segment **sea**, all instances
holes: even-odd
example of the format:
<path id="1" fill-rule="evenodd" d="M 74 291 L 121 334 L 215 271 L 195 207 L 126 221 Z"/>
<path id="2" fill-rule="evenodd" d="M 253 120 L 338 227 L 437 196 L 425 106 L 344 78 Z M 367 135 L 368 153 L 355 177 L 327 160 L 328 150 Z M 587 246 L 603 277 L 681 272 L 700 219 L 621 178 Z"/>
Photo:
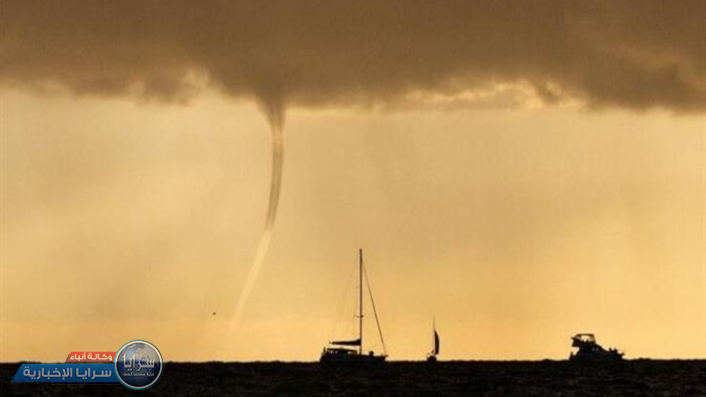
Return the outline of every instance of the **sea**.
<path id="1" fill-rule="evenodd" d="M 10 383 L 21 363 L 0 363 L 0 395 L 5 396 L 269 396 L 520 396 L 604 396 L 706 396 L 706 360 L 627 360 L 615 363 L 582 363 L 546 361 L 441 361 L 433 364 L 424 362 L 392 362 L 370 367 L 328 367 L 315 363 L 269 362 L 236 363 L 226 362 L 209 362 L 199 363 L 167 362 L 161 377 L 155 385 L 143 391 L 133 391 L 120 384 L 98 385 L 36 383 Z"/>

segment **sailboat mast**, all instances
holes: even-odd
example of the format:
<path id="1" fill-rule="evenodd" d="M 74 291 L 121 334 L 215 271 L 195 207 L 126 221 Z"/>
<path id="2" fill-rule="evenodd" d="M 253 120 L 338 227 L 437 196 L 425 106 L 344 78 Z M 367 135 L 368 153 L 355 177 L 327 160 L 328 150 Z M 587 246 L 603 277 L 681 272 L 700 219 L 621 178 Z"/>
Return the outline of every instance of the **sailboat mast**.
<path id="1" fill-rule="evenodd" d="M 359 354 L 362 354 L 363 340 L 363 279 L 362 281 L 363 273 L 363 255 L 362 250 L 363 249 L 359 248 L 359 339 L 360 343 L 359 348 Z"/>

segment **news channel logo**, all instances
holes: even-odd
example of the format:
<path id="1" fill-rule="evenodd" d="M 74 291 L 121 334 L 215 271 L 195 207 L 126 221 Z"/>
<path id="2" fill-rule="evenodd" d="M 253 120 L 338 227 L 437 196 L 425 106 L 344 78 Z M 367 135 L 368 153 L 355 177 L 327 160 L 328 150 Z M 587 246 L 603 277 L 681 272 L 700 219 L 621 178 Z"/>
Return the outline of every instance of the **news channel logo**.
<path id="1" fill-rule="evenodd" d="M 154 385 L 161 376 L 164 365 L 162 356 L 158 349 L 152 344 L 143 340 L 134 340 L 125 344 L 116 352 L 114 364 L 115 369 L 118 380 L 125 386 L 134 390 L 144 390 Z"/>

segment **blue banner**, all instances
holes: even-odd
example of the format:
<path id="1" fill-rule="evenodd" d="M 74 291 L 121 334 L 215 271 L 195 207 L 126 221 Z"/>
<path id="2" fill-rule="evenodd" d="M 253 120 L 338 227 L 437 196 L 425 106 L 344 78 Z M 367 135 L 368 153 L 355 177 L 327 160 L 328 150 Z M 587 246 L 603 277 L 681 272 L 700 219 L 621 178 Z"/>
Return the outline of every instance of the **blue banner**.
<path id="1" fill-rule="evenodd" d="M 64 383 L 120 383 L 115 373 L 115 366 L 112 364 L 90 364 L 68 363 L 63 363 L 59 364 L 22 364 L 13 378 L 11 382 L 41 382 Z"/>

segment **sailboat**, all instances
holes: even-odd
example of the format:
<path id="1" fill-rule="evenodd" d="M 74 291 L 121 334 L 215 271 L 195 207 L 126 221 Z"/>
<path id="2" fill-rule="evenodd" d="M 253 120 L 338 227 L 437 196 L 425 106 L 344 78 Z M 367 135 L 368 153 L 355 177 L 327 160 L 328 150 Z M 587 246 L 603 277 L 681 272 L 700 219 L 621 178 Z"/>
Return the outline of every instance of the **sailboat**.
<path id="1" fill-rule="evenodd" d="M 372 294 L 363 263 L 363 254 L 362 249 L 359 249 L 359 276 L 358 317 L 359 323 L 358 329 L 359 333 L 357 339 L 351 340 L 330 341 L 328 345 L 323 350 L 319 361 L 324 364 L 363 364 L 384 363 L 387 356 L 383 337 Z M 383 354 L 376 354 L 371 350 L 366 355 L 363 351 L 363 280 L 364 276 L 369 293 L 380 339 L 382 343 L 383 350 Z"/>
<path id="2" fill-rule="evenodd" d="M 436 362 L 437 360 L 437 356 L 440 352 L 440 339 L 438 333 L 435 328 L 435 323 L 434 321 L 433 328 L 433 347 L 431 352 L 427 354 L 427 362 Z"/>

